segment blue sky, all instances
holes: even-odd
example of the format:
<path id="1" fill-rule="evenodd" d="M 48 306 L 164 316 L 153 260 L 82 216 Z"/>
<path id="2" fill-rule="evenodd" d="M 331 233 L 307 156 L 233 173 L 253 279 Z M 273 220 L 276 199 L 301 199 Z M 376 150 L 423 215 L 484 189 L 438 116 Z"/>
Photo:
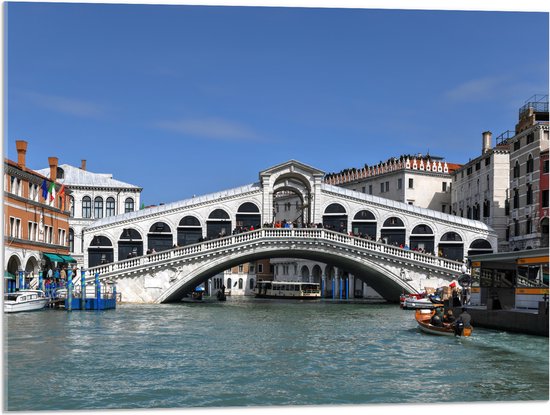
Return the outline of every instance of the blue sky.
<path id="1" fill-rule="evenodd" d="M 518 110 L 532 94 L 548 94 L 548 13 L 459 11 L 231 7 L 37 3 L 8 3 L 5 12 L 5 155 L 16 160 L 15 139 L 28 140 L 27 165 L 36 169 L 47 167 L 47 156 L 57 156 L 60 162 L 78 166 L 84 158 L 90 171 L 113 174 L 114 178 L 144 187 L 141 200 L 147 204 L 166 203 L 255 182 L 260 171 L 293 158 L 327 172 L 373 164 L 401 154 L 424 153 L 441 156 L 450 162 L 462 163 L 481 154 L 481 132 L 491 130 L 494 137 L 515 126 Z"/>

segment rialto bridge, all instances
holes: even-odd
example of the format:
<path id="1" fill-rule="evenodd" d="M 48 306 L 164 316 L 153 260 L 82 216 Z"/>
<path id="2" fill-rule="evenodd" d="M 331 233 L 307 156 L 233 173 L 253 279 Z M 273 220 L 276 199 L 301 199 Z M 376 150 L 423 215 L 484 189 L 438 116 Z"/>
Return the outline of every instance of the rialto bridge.
<path id="1" fill-rule="evenodd" d="M 256 260 L 272 258 L 300 258 L 331 264 L 331 272 L 314 277 L 325 287 L 330 287 L 332 279 L 341 279 L 344 271 L 365 282 L 386 299 L 396 302 L 401 292 L 419 292 L 428 277 L 450 282 L 459 275 L 464 259 L 470 254 L 496 252 L 497 240 L 495 231 L 480 222 L 361 193 L 323 183 L 324 172 L 293 160 L 260 172 L 258 183 L 98 220 L 84 231 L 85 266 L 90 274 L 99 273 L 101 279 L 115 282 L 125 302 L 162 302 L 177 301 L 199 284 L 231 267 Z M 277 201 L 281 195 L 294 198 L 290 227 L 275 228 L 274 220 L 277 216 Z M 234 233 L 235 228 L 246 228 L 248 232 Z"/>

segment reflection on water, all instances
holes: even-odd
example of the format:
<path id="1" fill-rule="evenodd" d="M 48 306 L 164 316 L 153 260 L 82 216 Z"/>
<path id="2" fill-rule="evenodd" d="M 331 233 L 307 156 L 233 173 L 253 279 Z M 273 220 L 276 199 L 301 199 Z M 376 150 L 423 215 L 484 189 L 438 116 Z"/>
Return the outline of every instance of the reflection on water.
<path id="1" fill-rule="evenodd" d="M 99 312 L 68 312 L 49 310 L 4 316 L 5 356 L 7 383 L 7 410 L 204 407 L 397 403 L 460 402 L 465 398 L 455 391 L 469 390 L 468 401 L 548 400 L 548 338 L 499 332 L 477 328 L 470 339 L 431 336 L 417 330 L 413 312 L 401 310 L 394 305 L 323 301 L 303 302 L 233 298 L 223 303 L 148 305 L 121 305 L 118 309 Z"/>

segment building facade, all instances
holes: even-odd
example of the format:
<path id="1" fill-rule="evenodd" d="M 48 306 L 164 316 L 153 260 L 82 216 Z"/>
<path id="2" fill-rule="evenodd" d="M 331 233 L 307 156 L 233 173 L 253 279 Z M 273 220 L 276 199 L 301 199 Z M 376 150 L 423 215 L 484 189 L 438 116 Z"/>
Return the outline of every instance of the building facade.
<path id="1" fill-rule="evenodd" d="M 441 158 L 419 154 L 415 156 L 402 156 L 398 158 L 393 158 L 383 163 L 370 167 L 366 166 L 361 169 L 347 169 L 337 173 L 328 174 L 325 178 L 326 183 L 350 189 L 356 191 L 446 213 L 450 213 L 451 197 L 451 173 L 461 166 L 457 164 L 448 163 Z"/>
<path id="2" fill-rule="evenodd" d="M 27 167 L 26 162 L 27 142 L 19 139 L 16 143 L 18 155 L 17 162 L 8 159 L 4 159 L 4 266 L 5 288 L 12 291 L 16 288 L 22 288 L 19 276 L 23 274 L 23 284 L 28 285 L 32 279 L 38 277 L 38 272 L 73 261 L 69 254 L 68 240 L 69 230 L 69 204 L 70 190 L 66 189 L 59 182 L 51 181 L 44 175 Z M 58 158 L 49 157 L 50 169 L 55 170 Z"/>
<path id="3" fill-rule="evenodd" d="M 77 261 L 79 266 L 84 265 L 83 242 L 83 232 L 90 224 L 99 219 L 135 211 L 140 208 L 140 195 L 143 188 L 114 179 L 112 174 L 104 174 L 91 172 L 86 170 L 86 160 L 82 160 L 81 167 L 75 167 L 68 164 L 56 165 L 54 169 L 43 169 L 37 171 L 49 178 L 53 178 L 64 184 L 72 192 L 69 201 L 70 213 L 68 238 L 70 253 Z M 132 235 L 128 232 L 123 232 L 120 238 L 128 240 L 118 253 L 125 258 L 131 254 L 141 255 L 145 252 L 139 251 L 139 247 L 132 243 Z M 98 252 L 100 258 L 106 254 Z"/>
<path id="4" fill-rule="evenodd" d="M 544 159 L 547 167 L 549 137 L 548 114 L 548 95 L 541 97 L 536 96 L 529 100 L 519 111 L 519 121 L 516 126 L 514 136 L 506 141 L 510 148 L 510 175 L 509 194 L 510 214 L 508 218 L 509 232 L 509 250 L 514 251 L 532 249 L 548 245 L 548 173 L 544 173 Z"/>
<path id="5" fill-rule="evenodd" d="M 452 214 L 470 219 L 482 221 L 492 228 L 497 232 L 499 243 L 499 251 L 507 250 L 507 231 L 508 223 L 506 206 L 509 182 L 509 146 L 504 142 L 492 148 L 492 133 L 487 131 L 482 134 L 482 148 L 481 155 L 470 161 L 452 173 L 453 184 L 452 189 Z"/>

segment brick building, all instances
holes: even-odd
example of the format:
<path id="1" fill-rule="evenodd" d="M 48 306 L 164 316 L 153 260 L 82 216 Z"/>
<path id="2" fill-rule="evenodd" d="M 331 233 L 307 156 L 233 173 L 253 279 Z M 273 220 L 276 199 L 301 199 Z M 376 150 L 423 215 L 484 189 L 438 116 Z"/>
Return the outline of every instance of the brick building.
<path id="1" fill-rule="evenodd" d="M 17 162 L 8 159 L 4 160 L 4 273 L 5 290 L 19 288 L 21 274 L 25 279 L 25 283 L 29 283 L 32 278 L 38 276 L 38 272 L 58 265 L 70 263 L 74 260 L 69 256 L 68 242 L 69 222 L 69 204 L 67 203 L 70 191 L 65 189 L 54 180 L 52 181 L 26 166 L 27 141 L 18 140 L 16 144 L 18 155 Z M 57 157 L 49 157 L 48 159 L 53 178 L 57 167 Z"/>

